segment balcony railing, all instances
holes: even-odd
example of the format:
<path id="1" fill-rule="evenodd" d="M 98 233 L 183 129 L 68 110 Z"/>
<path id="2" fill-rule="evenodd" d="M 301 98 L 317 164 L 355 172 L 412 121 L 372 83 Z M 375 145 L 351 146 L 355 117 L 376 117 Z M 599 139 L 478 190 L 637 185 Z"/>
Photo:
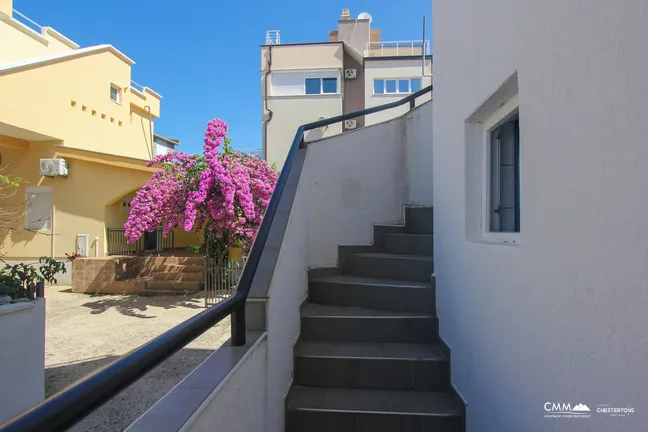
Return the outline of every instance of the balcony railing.
<path id="1" fill-rule="evenodd" d="M 136 242 L 129 244 L 125 236 L 125 230 L 122 228 L 107 228 L 107 243 L 109 256 L 123 255 L 146 256 L 173 256 L 175 251 L 174 238 L 174 231 L 170 232 L 167 237 L 163 237 L 163 230 L 159 229 L 151 233 L 145 232 Z"/>
<path id="2" fill-rule="evenodd" d="M 269 30 L 267 31 L 266 32 L 266 45 L 279 45 L 280 43 L 280 31 L 278 30 Z"/>
<path id="3" fill-rule="evenodd" d="M 233 346 L 242 346 L 246 344 L 246 330 L 245 307 L 249 292 L 283 194 L 285 186 L 297 152 L 305 147 L 304 132 L 408 104 L 411 109 L 415 107 L 416 99 L 432 91 L 432 85 L 397 101 L 306 124 L 298 128 L 255 240 L 243 269 L 236 291 L 233 295 L 178 325 L 138 348 L 80 380 L 20 415 L 0 427 L 0 432 L 34 432 L 41 431 L 56 432 L 66 430 L 97 409 L 158 365 L 224 319 L 231 315 L 231 342 Z"/>
<path id="4" fill-rule="evenodd" d="M 366 44 L 364 55 L 366 57 L 401 56 L 414 56 L 429 55 L 430 53 L 430 41 L 414 40 L 409 41 L 390 41 L 368 42 Z"/>
<path id="5" fill-rule="evenodd" d="M 18 21 L 40 34 L 43 32 L 43 27 L 25 15 L 13 8 L 13 18 Z"/>

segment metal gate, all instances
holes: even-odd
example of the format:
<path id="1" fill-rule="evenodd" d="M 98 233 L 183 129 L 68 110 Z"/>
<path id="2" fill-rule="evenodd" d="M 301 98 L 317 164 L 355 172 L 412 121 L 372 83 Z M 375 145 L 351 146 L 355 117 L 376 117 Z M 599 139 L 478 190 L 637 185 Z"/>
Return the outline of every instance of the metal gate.
<path id="1" fill-rule="evenodd" d="M 247 256 L 243 254 L 243 258 L 239 260 L 231 260 L 225 253 L 218 261 L 206 257 L 205 262 L 204 286 L 205 294 L 205 308 L 214 305 L 226 299 L 235 293 Z"/>

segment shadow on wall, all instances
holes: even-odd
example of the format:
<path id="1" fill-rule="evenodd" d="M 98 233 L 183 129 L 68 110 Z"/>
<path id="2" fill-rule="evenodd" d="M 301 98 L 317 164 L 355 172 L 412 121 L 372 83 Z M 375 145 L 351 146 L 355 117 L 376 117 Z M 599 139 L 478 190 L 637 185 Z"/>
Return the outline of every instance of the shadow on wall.
<path id="1" fill-rule="evenodd" d="M 95 300 L 82 304 L 83 307 L 90 309 L 90 314 L 101 314 L 113 308 L 122 315 L 144 319 L 156 318 L 156 315 L 151 315 L 144 313 L 151 307 L 165 308 L 165 310 L 179 308 L 200 309 L 204 308 L 203 303 L 204 299 L 202 293 L 196 293 L 186 296 L 173 296 L 147 297 L 136 295 L 127 295 L 117 298 L 113 295 L 108 298 L 102 298 L 102 295 L 92 295 Z"/>
<path id="2" fill-rule="evenodd" d="M 109 432 L 116 432 L 123 431 L 174 387 L 186 376 L 212 354 L 217 347 L 213 349 L 191 349 L 185 348 L 179 351 L 86 418 L 70 430 L 74 432 L 94 431 Z M 91 358 L 85 361 L 48 367 L 45 372 L 46 384 L 46 398 L 51 396 L 78 380 L 113 361 L 120 356 L 107 356 L 99 358 Z"/>
<path id="3" fill-rule="evenodd" d="M 0 236 L 0 245 L 5 245 L 5 246 L 14 247 L 21 243 L 28 244 L 37 236 L 52 237 L 50 236 L 54 234 L 45 233 L 41 233 L 36 231 L 29 231 L 22 229 L 15 230 L 3 232 Z M 4 244 L 8 239 L 10 244 L 6 245 Z"/>

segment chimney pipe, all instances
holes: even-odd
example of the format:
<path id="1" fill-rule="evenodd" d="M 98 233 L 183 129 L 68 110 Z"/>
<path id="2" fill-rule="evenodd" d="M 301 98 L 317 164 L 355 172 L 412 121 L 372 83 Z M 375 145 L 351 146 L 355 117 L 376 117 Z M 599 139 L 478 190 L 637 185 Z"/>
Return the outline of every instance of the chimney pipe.
<path id="1" fill-rule="evenodd" d="M 350 20 L 350 10 L 347 8 L 343 8 L 342 11 L 341 20 Z"/>

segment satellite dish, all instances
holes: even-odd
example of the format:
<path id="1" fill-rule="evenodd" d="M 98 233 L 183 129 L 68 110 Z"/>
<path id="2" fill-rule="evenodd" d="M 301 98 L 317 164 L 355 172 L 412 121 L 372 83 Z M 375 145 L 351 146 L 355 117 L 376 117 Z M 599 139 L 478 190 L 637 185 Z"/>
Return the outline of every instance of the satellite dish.
<path id="1" fill-rule="evenodd" d="M 363 12 L 359 14 L 357 18 L 359 20 L 369 20 L 370 24 L 372 20 L 372 16 L 369 13 L 365 12 Z"/>

